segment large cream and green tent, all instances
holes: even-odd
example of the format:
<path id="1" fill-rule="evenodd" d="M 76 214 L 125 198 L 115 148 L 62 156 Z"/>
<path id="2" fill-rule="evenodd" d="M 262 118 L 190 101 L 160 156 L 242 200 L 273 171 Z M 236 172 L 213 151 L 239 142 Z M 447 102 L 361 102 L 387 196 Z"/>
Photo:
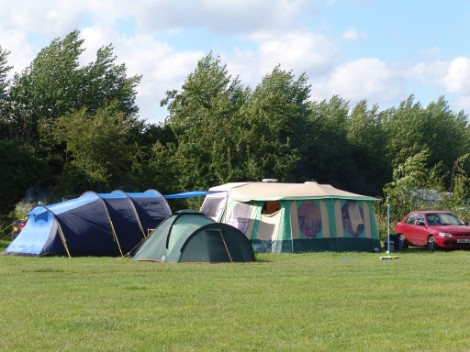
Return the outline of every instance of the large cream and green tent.
<path id="1" fill-rule="evenodd" d="M 312 251 L 377 251 L 380 247 L 379 235 L 374 212 L 374 204 L 378 199 L 337 189 L 330 185 L 315 183 L 242 182 L 222 185 L 211 188 L 200 210 L 217 221 L 229 224 L 241 230 L 251 242 L 255 250 L 266 252 L 290 252 L 294 253 Z"/>

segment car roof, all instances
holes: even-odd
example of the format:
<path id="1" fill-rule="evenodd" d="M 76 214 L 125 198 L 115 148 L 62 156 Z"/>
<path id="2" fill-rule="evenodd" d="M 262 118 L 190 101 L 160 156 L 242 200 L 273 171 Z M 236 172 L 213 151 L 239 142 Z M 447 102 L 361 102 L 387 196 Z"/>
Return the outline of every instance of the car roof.
<path id="1" fill-rule="evenodd" d="M 452 213 L 451 211 L 439 210 L 428 210 L 424 211 L 413 211 L 408 214 L 409 215 L 418 213 L 422 214 L 439 213 Z"/>

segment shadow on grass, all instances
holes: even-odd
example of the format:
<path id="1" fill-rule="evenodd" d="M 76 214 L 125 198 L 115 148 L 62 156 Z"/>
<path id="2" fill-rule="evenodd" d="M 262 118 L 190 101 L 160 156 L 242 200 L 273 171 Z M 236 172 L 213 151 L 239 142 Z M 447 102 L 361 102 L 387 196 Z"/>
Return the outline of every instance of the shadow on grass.
<path id="1" fill-rule="evenodd" d="M 261 263 L 265 263 L 272 262 L 272 260 L 270 260 L 265 256 L 261 257 L 261 255 L 263 255 L 267 253 L 254 252 L 255 258 L 255 262 Z"/>

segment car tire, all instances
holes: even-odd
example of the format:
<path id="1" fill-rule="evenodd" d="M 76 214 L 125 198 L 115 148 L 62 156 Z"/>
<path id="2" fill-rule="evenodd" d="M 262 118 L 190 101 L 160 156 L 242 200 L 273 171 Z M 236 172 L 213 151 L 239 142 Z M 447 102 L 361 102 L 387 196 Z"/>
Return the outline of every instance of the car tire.
<path id="1" fill-rule="evenodd" d="M 436 248 L 435 238 L 433 236 L 429 236 L 427 240 L 427 249 L 431 251 L 434 251 Z"/>

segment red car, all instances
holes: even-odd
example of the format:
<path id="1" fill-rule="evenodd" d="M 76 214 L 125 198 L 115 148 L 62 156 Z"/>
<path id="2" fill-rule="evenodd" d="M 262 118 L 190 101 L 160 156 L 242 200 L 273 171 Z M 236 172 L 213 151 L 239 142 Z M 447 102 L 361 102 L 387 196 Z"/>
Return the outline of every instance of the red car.
<path id="1" fill-rule="evenodd" d="M 454 214 L 447 211 L 415 211 L 410 213 L 401 221 L 395 226 L 395 233 L 400 236 L 401 243 L 422 247 L 426 247 L 431 250 L 438 248 L 449 249 L 470 249 L 470 228 L 467 224 Z"/>

